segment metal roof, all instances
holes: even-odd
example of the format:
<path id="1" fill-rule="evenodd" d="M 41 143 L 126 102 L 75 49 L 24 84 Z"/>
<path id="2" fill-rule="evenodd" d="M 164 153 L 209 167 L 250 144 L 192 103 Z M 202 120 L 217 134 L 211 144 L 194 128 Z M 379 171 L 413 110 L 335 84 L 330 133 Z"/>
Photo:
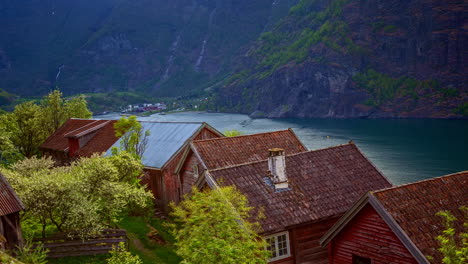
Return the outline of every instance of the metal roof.
<path id="1" fill-rule="evenodd" d="M 197 123 L 193 122 L 160 122 L 140 121 L 144 131 L 149 131 L 148 143 L 145 151 L 143 154 L 142 162 L 144 166 L 149 167 L 159 168 L 163 167 L 166 162 L 171 159 L 172 156 L 177 153 L 180 148 L 198 131 L 205 125 L 201 122 Z M 119 147 L 121 139 L 120 139 L 107 151 L 106 155 L 111 155 L 111 151 L 112 147 Z"/>
<path id="2" fill-rule="evenodd" d="M 19 198 L 11 187 L 10 185 L 4 176 L 0 173 L 0 216 L 11 214 L 20 211 L 24 209 L 24 206 Z"/>

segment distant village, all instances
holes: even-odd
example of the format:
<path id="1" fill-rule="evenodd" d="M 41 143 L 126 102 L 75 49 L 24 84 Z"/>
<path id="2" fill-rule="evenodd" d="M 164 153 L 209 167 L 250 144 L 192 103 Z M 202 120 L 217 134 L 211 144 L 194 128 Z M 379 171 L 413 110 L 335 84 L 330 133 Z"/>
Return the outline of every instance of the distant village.
<path id="1" fill-rule="evenodd" d="M 180 203 L 193 188 L 215 190 L 221 186 L 234 186 L 246 196 L 251 206 L 263 212 L 264 218 L 260 219 L 261 235 L 267 243 L 267 250 L 271 252 L 269 263 L 277 264 L 296 263 L 340 263 L 359 264 L 382 263 L 441 263 L 443 256 L 438 249 L 439 245 L 436 238 L 445 228 L 437 212 L 445 210 L 462 220 L 461 206 L 466 206 L 468 202 L 468 170 L 408 184 L 396 186 L 369 160 L 354 142 L 316 150 L 307 149 L 292 129 L 231 137 L 226 137 L 209 124 L 202 122 L 159 122 L 141 121 L 142 128 L 149 133 L 148 144 L 142 158 L 145 173 L 140 179 L 154 195 L 154 207 L 161 216 L 168 215 L 170 202 Z M 66 166 L 81 157 L 89 157 L 96 153 L 111 155 L 111 149 L 120 143 L 114 132 L 115 120 L 70 119 L 40 146 L 43 155 L 53 158 L 57 166 Z M 6 180 L 0 176 L 0 183 L 4 191 L 0 192 L 0 233 L 5 239 L 0 245 L 4 248 L 13 248 L 22 242 L 19 212 L 25 209 Z M 160 111 L 168 109 L 165 103 L 128 105 L 121 113 Z M 76 248 L 60 248 L 56 252 L 51 245 L 50 256 L 73 256 L 80 253 Z M 462 225 L 456 225 L 457 232 L 462 231 Z M 127 239 L 119 232 L 119 239 Z"/>

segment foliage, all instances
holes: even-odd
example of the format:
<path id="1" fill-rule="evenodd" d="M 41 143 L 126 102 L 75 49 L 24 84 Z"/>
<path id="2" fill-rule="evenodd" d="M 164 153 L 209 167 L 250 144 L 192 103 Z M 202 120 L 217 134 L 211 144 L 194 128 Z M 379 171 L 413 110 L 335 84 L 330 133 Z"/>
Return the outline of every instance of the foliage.
<path id="1" fill-rule="evenodd" d="M 134 256 L 129 252 L 126 250 L 124 242 L 120 242 L 118 246 L 113 246 L 111 252 L 110 250 L 111 257 L 107 259 L 107 263 L 110 264 L 141 264 L 143 263 L 138 256 Z"/>
<path id="2" fill-rule="evenodd" d="M 32 222 L 39 223 L 42 228 L 41 233 L 44 238 L 47 226 L 53 226 L 59 231 L 77 235 L 83 237 L 89 234 L 96 233 L 106 227 L 112 227 L 131 206 L 146 208 L 150 205 L 151 194 L 138 184 L 137 176 L 141 173 L 142 166 L 139 161 L 126 152 L 122 152 L 117 155 L 110 157 L 100 157 L 96 155 L 90 158 L 83 158 L 75 162 L 70 167 L 53 167 L 53 160 L 46 158 L 39 159 L 35 158 L 26 159 L 17 163 L 9 170 L 2 171 L 27 207 L 21 218 L 24 219 L 32 218 Z"/>
<path id="3" fill-rule="evenodd" d="M 265 250 L 265 242 L 257 233 L 259 230 L 259 223 L 249 223 L 250 212 L 252 208 L 248 206 L 248 202 L 245 196 L 244 196 L 232 186 L 228 187 L 222 187 L 216 190 L 200 192 L 194 188 L 190 197 L 186 196 L 184 200 L 178 205 L 172 205 L 173 211 L 173 215 L 178 226 L 173 230 L 176 241 L 177 253 L 184 259 L 181 263 L 195 263 L 199 264 L 208 263 L 265 263 L 270 253 Z"/>
<path id="4" fill-rule="evenodd" d="M 5 264 L 25 264 L 21 262 L 8 255 L 4 252 L 0 250 L 0 263 Z"/>
<path id="5" fill-rule="evenodd" d="M 73 98 L 69 100 L 65 100 L 62 96 L 62 93 L 58 90 L 54 90 L 46 96 L 42 102 L 42 106 L 43 116 L 42 125 L 45 126 L 49 134 L 51 134 L 57 130 L 66 120 L 73 117 L 76 118 L 92 118 L 92 113 L 88 109 L 86 100 L 85 100 L 84 96 L 78 96 Z"/>
<path id="6" fill-rule="evenodd" d="M 119 121 L 114 124 L 115 132 L 116 137 L 120 138 L 120 151 L 126 151 L 131 154 L 137 158 L 141 159 L 146 149 L 148 142 L 148 138 L 150 134 L 149 130 L 143 132 L 143 128 L 140 122 L 138 122 L 136 116 L 132 116 L 128 117 L 122 117 Z M 116 149 L 112 151 L 116 154 Z"/>
<path id="7" fill-rule="evenodd" d="M 448 211 L 442 211 L 436 214 L 442 218 L 443 218 L 445 228 L 440 235 L 436 238 L 438 241 L 440 246 L 439 250 L 443 255 L 442 262 L 446 264 L 462 264 L 468 262 L 468 234 L 465 229 L 468 229 L 468 207 L 464 206 L 459 209 L 464 213 L 463 231 L 457 234 L 455 229 L 454 222 L 458 220 Z"/>
<path id="8" fill-rule="evenodd" d="M 47 258 L 48 249 L 43 248 L 42 244 L 38 244 L 35 248 L 33 248 L 33 244 L 31 239 L 27 239 L 25 245 L 17 248 L 19 249 L 15 252 L 18 260 L 19 260 L 26 264 L 46 264 L 47 262 L 46 258 Z"/>
<path id="9" fill-rule="evenodd" d="M 56 90 L 45 97 L 41 104 L 30 101 L 17 105 L 12 113 L 0 115 L 0 138 L 2 138 L 4 143 L 0 145 L 1 159 L 12 163 L 19 159 L 23 156 L 28 158 L 37 154 L 40 144 L 69 118 L 73 117 L 80 118 L 88 118 L 92 116 L 87 107 L 86 100 L 81 96 L 68 100 L 63 99 L 60 91 Z"/>
<path id="10" fill-rule="evenodd" d="M 461 104 L 456 108 L 454 110 L 455 113 L 460 114 L 463 116 L 468 116 L 468 102 L 464 102 L 466 103 Z"/>
<path id="11" fill-rule="evenodd" d="M 233 137 L 243 135 L 243 133 L 241 131 L 233 129 L 234 130 L 227 130 L 222 133 L 227 137 Z"/>

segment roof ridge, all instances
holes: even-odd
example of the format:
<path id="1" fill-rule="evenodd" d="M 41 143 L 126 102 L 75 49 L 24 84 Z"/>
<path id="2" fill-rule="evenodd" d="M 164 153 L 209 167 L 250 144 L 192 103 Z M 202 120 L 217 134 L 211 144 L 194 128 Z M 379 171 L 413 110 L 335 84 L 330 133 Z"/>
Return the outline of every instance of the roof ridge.
<path id="1" fill-rule="evenodd" d="M 67 135 L 72 133 L 78 130 L 80 130 L 95 123 L 101 121 L 105 121 L 103 120 L 91 120 L 94 122 L 91 122 L 73 130 L 68 132 L 63 135 L 65 137 L 67 137 Z M 85 120 L 87 119 L 82 119 Z"/>
<path id="2" fill-rule="evenodd" d="M 267 132 L 263 132 L 259 133 L 242 135 L 231 137 L 224 137 L 207 139 L 195 140 L 192 142 L 200 142 L 209 141 L 220 140 L 225 139 L 223 140 L 230 139 L 244 137 L 255 136 L 260 135 L 277 133 L 284 132 L 292 132 L 288 129 L 283 129 L 285 130 L 279 130 Z"/>
<path id="3" fill-rule="evenodd" d="M 420 184 L 420 183 L 434 181 L 439 180 L 443 178 L 451 177 L 460 174 L 467 174 L 468 176 L 468 170 L 464 170 L 466 171 L 462 171 L 445 175 L 434 177 L 427 179 L 420 180 L 415 182 L 407 183 L 396 186 L 394 186 L 370 192 L 371 194 L 384 192 L 389 190 L 403 188 L 408 186 Z"/>
<path id="4" fill-rule="evenodd" d="M 354 145 L 354 143 L 345 143 L 347 144 L 342 144 L 334 146 L 324 148 L 315 150 L 310 150 L 297 153 L 289 154 L 291 155 L 286 154 L 286 158 L 289 157 L 293 157 L 298 155 L 321 151 L 330 149 L 337 148 L 350 145 Z M 223 167 L 212 169 L 208 171 L 212 171 L 210 172 L 226 169 L 228 169 L 241 166 L 247 165 L 264 162 L 268 160 L 269 159 L 263 159 L 263 160 L 248 162 L 234 165 L 230 165 Z"/>

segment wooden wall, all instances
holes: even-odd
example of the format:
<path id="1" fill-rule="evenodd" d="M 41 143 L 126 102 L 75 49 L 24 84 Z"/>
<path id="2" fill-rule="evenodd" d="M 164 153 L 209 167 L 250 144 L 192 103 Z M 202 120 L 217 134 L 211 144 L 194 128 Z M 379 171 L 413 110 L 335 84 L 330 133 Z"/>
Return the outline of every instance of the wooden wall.
<path id="1" fill-rule="evenodd" d="M 385 222 L 371 206 L 367 205 L 354 218 L 329 244 L 330 260 L 330 264 L 348 264 L 352 263 L 352 258 L 353 254 L 363 257 L 372 259 L 372 264 L 401 263 L 409 264 L 417 262 L 406 248 Z"/>
<path id="2" fill-rule="evenodd" d="M 7 250 L 15 250 L 17 246 L 22 246 L 23 242 L 22 239 L 22 235 L 20 223 L 19 218 L 19 212 L 1 216 L 0 217 L 0 234 L 6 239 L 6 243 L 0 243 L 0 250 L 3 245 Z"/>

